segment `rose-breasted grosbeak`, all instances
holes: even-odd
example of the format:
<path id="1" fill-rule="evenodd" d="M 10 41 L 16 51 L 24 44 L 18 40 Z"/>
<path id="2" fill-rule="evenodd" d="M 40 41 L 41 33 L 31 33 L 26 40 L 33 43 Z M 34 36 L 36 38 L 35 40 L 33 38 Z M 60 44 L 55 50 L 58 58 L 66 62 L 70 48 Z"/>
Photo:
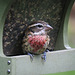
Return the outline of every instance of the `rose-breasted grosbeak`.
<path id="1" fill-rule="evenodd" d="M 22 44 L 23 51 L 28 53 L 28 56 L 29 54 L 32 59 L 33 59 L 32 53 L 33 54 L 43 54 L 41 53 L 45 54 L 41 57 L 45 60 L 46 60 L 46 52 L 45 52 L 47 47 L 48 47 L 50 40 L 50 36 L 49 38 L 48 32 L 52 29 L 54 29 L 49 25 L 47 25 L 49 24 L 43 21 L 36 21 L 38 22 L 34 22 L 28 25 L 25 31 L 23 39 L 23 46 Z"/>

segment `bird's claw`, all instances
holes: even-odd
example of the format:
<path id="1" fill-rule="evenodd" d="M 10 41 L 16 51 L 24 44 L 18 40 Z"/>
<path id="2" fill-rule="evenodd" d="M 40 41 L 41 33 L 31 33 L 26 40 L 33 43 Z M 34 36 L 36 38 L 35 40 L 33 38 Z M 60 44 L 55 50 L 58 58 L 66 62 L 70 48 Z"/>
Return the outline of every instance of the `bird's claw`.
<path id="1" fill-rule="evenodd" d="M 46 60 L 46 52 L 51 52 L 47 49 L 43 54 L 42 58 L 45 62 Z"/>
<path id="2" fill-rule="evenodd" d="M 42 58 L 45 62 L 46 60 L 46 52 L 44 52 Z"/>
<path id="3" fill-rule="evenodd" d="M 47 48 L 46 52 L 50 52 Z"/>
<path id="4" fill-rule="evenodd" d="M 32 60 L 33 62 L 33 59 L 34 55 L 30 53 L 28 53 L 28 54 Z"/>

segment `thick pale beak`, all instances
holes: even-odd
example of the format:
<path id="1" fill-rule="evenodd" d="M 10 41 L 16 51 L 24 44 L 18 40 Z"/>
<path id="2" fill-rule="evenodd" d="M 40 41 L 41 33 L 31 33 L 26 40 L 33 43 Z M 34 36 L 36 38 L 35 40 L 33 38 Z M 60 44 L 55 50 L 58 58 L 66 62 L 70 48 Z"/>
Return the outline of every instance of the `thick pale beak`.
<path id="1" fill-rule="evenodd" d="M 52 29 L 54 28 L 49 25 L 46 25 L 45 30 L 47 31 L 51 29 Z"/>

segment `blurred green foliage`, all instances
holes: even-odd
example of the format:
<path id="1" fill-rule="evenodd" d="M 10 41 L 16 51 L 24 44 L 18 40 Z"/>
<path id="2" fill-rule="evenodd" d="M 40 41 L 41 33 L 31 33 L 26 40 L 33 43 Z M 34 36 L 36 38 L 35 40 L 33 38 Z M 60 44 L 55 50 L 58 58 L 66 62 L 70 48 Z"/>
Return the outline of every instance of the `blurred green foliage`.
<path id="1" fill-rule="evenodd" d="M 44 74 L 47 75 L 75 75 L 75 71 L 69 71 L 67 72 L 63 72 L 50 74 Z"/>
<path id="2" fill-rule="evenodd" d="M 69 22 L 68 29 L 68 41 L 69 45 L 73 48 L 75 48 L 75 23 L 73 23 Z"/>

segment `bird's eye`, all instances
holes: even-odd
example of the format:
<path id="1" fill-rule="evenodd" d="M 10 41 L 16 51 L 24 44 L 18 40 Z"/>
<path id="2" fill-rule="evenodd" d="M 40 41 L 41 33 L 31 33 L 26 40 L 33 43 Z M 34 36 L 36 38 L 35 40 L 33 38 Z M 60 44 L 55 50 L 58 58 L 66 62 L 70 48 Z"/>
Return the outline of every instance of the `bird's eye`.
<path id="1" fill-rule="evenodd" d="M 38 25 L 39 28 L 44 27 L 42 25 Z"/>

